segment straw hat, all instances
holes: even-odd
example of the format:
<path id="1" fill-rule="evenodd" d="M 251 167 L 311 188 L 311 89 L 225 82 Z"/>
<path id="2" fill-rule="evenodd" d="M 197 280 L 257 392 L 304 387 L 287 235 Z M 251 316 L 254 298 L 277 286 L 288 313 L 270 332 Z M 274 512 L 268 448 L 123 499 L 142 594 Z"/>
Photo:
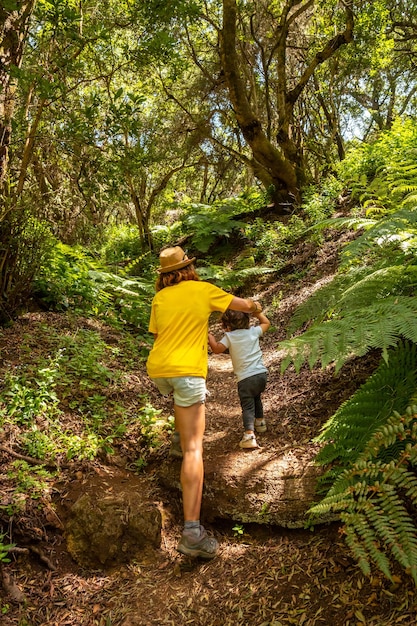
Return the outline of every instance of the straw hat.
<path id="1" fill-rule="evenodd" d="M 160 261 L 160 266 L 157 271 L 160 273 L 167 273 L 172 271 L 181 269 L 194 262 L 196 257 L 189 259 L 187 255 L 181 247 L 176 246 L 161 251 L 159 259 Z"/>

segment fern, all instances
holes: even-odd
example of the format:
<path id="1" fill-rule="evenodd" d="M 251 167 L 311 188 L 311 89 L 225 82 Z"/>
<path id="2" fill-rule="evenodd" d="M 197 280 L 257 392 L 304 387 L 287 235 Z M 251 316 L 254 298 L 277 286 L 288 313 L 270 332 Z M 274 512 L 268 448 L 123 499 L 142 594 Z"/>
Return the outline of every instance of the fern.
<path id="1" fill-rule="evenodd" d="M 374 302 L 368 306 L 359 307 L 355 310 L 348 310 L 338 319 L 329 320 L 315 325 L 300 336 L 279 343 L 278 346 L 282 353 L 281 373 L 283 373 L 292 361 L 297 372 L 306 361 L 311 368 L 319 361 L 324 368 L 333 363 L 336 373 L 349 358 L 363 356 L 372 349 L 381 349 L 385 358 L 388 348 L 396 346 L 402 338 L 417 343 L 417 297 L 395 296 L 389 296 L 383 300 Z"/>
<path id="2" fill-rule="evenodd" d="M 365 230 L 357 239 L 343 248 L 340 272 L 332 281 L 320 289 L 296 310 L 288 329 L 290 335 L 308 322 L 314 324 L 301 337 L 279 344 L 284 351 L 283 372 L 292 360 L 297 371 L 305 361 L 312 367 L 318 360 L 325 366 L 334 361 L 338 369 L 350 356 L 362 356 L 368 349 L 381 348 L 385 353 L 388 347 L 396 344 L 401 335 L 413 341 L 417 338 L 412 319 L 415 304 L 413 300 L 417 285 L 417 266 L 414 261 L 417 248 L 417 207 L 402 208 L 378 220 L 369 220 Z M 405 318 L 390 323 L 389 316 L 398 315 Z M 354 221 L 342 219 L 334 223 L 353 225 Z M 330 225 L 333 221 L 327 220 L 321 224 Z M 336 347 L 341 347 L 337 355 Z"/>
<path id="3" fill-rule="evenodd" d="M 402 242 L 414 236 L 417 223 L 417 210 L 414 205 L 410 208 L 403 208 L 380 219 L 372 224 L 364 231 L 362 235 L 345 246 L 342 252 L 341 259 L 341 268 L 348 266 L 353 262 L 359 261 L 363 263 L 365 259 L 370 257 L 374 259 L 385 256 L 389 248 L 393 248 L 397 255 L 403 248 Z"/>
<path id="4" fill-rule="evenodd" d="M 417 397 L 417 352 L 416 299 L 417 267 L 415 263 L 417 247 L 417 125 L 412 121 L 394 124 L 392 131 L 381 136 L 373 146 L 362 148 L 342 166 L 351 177 L 356 195 L 368 209 L 365 218 L 328 220 L 317 227 L 359 228 L 363 231 L 342 250 L 339 274 L 297 309 L 290 326 L 291 333 L 309 323 L 308 329 L 301 335 L 280 344 L 284 354 L 282 371 L 292 362 L 297 370 L 306 362 L 312 367 L 319 361 L 323 367 L 333 362 L 336 370 L 350 357 L 363 355 L 372 348 L 381 349 L 383 358 L 380 365 L 368 380 L 325 424 L 317 440 L 324 444 L 317 458 L 318 462 L 329 466 L 321 485 L 330 485 L 324 499 L 311 509 L 312 517 L 337 513 L 345 525 L 346 540 L 363 571 L 369 575 L 374 564 L 392 581 L 392 565 L 395 561 L 409 574 L 417 586 L 417 532 L 415 522 L 417 511 L 417 409 L 414 405 Z"/>
<path id="5" fill-rule="evenodd" d="M 416 475 L 417 455 L 417 407 L 411 405 L 404 411 L 391 413 L 385 424 L 374 432 L 369 441 L 350 469 L 345 469 L 336 480 L 323 500 L 310 509 L 313 521 L 317 515 L 338 513 L 345 525 L 346 541 L 363 572 L 369 576 L 372 562 L 382 571 L 387 578 L 392 580 L 391 562 L 396 560 L 417 584 L 417 532 L 414 521 L 417 504 L 417 479 Z M 385 461 L 386 453 L 394 444 L 398 445 L 398 452 L 395 459 Z"/>
<path id="6" fill-rule="evenodd" d="M 376 224 L 376 220 L 362 217 L 350 217 L 336 218 L 329 218 L 321 221 L 306 229 L 305 233 L 312 231 L 319 231 L 331 228 L 338 230 L 352 229 L 357 230 L 365 228 L 370 228 Z"/>
<path id="7" fill-rule="evenodd" d="M 199 267 L 198 273 L 201 278 L 208 281 L 213 281 L 215 284 L 223 289 L 232 290 L 237 288 L 243 285 L 251 278 L 263 276 L 269 273 L 273 273 L 275 270 L 271 268 L 259 266 L 249 267 L 241 269 L 231 268 L 224 266 L 211 265 L 206 267 Z"/>
<path id="8" fill-rule="evenodd" d="M 407 407 L 417 388 L 417 345 L 410 343 L 401 343 L 396 350 L 390 351 L 388 362 L 382 362 L 374 373 L 358 391 L 338 409 L 336 413 L 326 422 L 316 440 L 325 444 L 315 460 L 324 465 L 337 461 L 341 467 L 347 467 L 357 460 L 375 431 L 384 425 L 393 411 L 402 412 Z M 387 446 L 388 453 L 395 459 L 397 452 Z M 389 433 L 381 430 L 384 440 L 388 443 Z M 392 445 L 396 442 L 397 433 L 392 432 L 394 438 Z"/>
<path id="9" fill-rule="evenodd" d="M 337 276 L 329 283 L 321 288 L 304 303 L 297 308 L 288 327 L 288 334 L 291 334 L 308 321 L 320 321 L 344 309 L 352 310 L 356 308 L 371 305 L 374 301 L 383 299 L 390 295 L 413 294 L 417 285 L 417 265 L 395 265 L 376 269 L 372 267 L 351 268 L 349 272 Z"/>

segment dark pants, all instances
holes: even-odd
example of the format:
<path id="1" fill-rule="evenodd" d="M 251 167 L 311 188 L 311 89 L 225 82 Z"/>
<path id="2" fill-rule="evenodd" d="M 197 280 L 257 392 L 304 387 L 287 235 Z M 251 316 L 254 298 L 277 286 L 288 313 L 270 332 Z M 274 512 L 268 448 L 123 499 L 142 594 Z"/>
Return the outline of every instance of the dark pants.
<path id="1" fill-rule="evenodd" d="M 255 419 L 263 419 L 263 406 L 261 400 L 261 394 L 265 389 L 267 381 L 267 373 L 265 372 L 249 377 L 238 382 L 238 392 L 242 410 L 242 415 L 244 427 L 245 430 L 254 430 L 254 423 Z"/>

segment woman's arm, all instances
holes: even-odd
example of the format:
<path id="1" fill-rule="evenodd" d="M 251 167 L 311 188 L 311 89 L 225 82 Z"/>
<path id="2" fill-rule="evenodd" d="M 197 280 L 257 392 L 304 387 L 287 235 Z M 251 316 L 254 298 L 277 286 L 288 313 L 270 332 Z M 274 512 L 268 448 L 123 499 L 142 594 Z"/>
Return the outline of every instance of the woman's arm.
<path id="1" fill-rule="evenodd" d="M 234 297 L 230 304 L 228 308 L 232 310 L 241 311 L 248 313 L 262 313 L 262 307 L 260 303 L 250 298 L 246 299 Z"/>

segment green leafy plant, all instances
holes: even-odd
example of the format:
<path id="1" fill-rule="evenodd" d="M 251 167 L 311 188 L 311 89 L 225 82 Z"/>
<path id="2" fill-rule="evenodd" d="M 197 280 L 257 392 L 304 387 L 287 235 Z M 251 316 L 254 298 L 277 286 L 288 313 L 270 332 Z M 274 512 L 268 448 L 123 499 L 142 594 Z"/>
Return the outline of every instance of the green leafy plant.
<path id="1" fill-rule="evenodd" d="M 239 524 L 236 524 L 232 529 L 233 533 L 235 537 L 239 538 L 243 537 L 243 536 L 245 532 L 243 525 Z"/>
<path id="2" fill-rule="evenodd" d="M 273 272 L 272 268 L 257 266 L 240 269 L 222 265 L 222 266 L 210 264 L 210 265 L 199 267 L 198 270 L 199 276 L 204 280 L 211 281 L 221 288 L 227 290 L 233 290 L 246 284 L 251 278 L 259 278 Z"/>
<path id="3" fill-rule="evenodd" d="M 89 277 L 90 270 L 97 267 L 91 256 L 89 259 L 81 248 L 73 247 L 57 242 L 34 279 L 34 289 L 39 299 L 52 308 L 59 310 L 66 310 L 70 307 L 77 311 L 86 311 L 90 307 L 99 303 L 103 304 L 104 297 L 99 292 Z"/>
<path id="4" fill-rule="evenodd" d="M 124 273 L 118 274 L 107 271 L 99 262 L 79 248 L 66 245 L 58 242 L 34 279 L 34 289 L 37 296 L 45 305 L 56 310 L 70 310 L 98 317 L 106 317 L 106 321 L 119 325 L 129 324 L 145 328 L 149 315 L 150 295 L 154 293 L 153 280 L 138 279 L 128 276 Z"/>
<path id="5" fill-rule="evenodd" d="M 193 244 L 201 253 L 206 253 L 218 237 L 222 237 L 229 238 L 233 232 L 243 228 L 244 223 L 233 219 L 233 214 L 226 210 L 222 211 L 214 211 L 213 208 L 207 205 L 197 206 L 193 205 L 193 213 L 189 214 L 185 221 L 186 227 L 193 232 Z"/>
<path id="6" fill-rule="evenodd" d="M 163 410 L 155 409 L 148 401 L 139 411 L 138 417 L 141 427 L 141 433 L 149 447 L 159 447 L 163 442 L 163 433 L 172 431 L 173 427 L 173 418 L 171 417 L 167 419 L 161 419 L 160 416 Z"/>
<path id="7" fill-rule="evenodd" d="M 4 384 L 4 389 L 0 395 L 0 411 L 3 417 L 14 418 L 17 424 L 30 424 L 36 416 L 46 413 L 53 416 L 58 410 L 58 405 L 59 401 L 55 390 L 58 370 L 57 363 L 60 359 L 60 354 L 56 359 L 52 359 L 48 366 L 39 369 L 34 378 L 23 372 L 19 374 L 8 372 L 6 374 Z"/>
<path id="8" fill-rule="evenodd" d="M 27 454 L 34 458 L 43 460 L 55 457 L 57 452 L 57 445 L 56 440 L 52 437 L 52 433 L 43 432 L 38 426 L 33 425 L 29 430 L 21 435 L 20 439 L 21 443 Z"/>
<path id="9" fill-rule="evenodd" d="M 323 367 L 334 361 L 337 370 L 352 356 L 362 356 L 372 349 L 380 348 L 385 356 L 388 348 L 397 344 L 403 337 L 417 342 L 417 326 L 415 321 L 417 274 L 414 251 L 417 234 L 417 207 L 413 209 L 401 209 L 393 214 L 375 222 L 357 239 L 344 248 L 341 271 L 332 282 L 326 285 L 297 309 L 289 326 L 289 332 L 293 333 L 307 322 L 310 327 L 301 335 L 280 344 L 285 354 L 282 364 L 283 372 L 292 361 L 298 370 L 305 361 L 312 367 L 319 360 Z"/>
<path id="10" fill-rule="evenodd" d="M 15 544 L 6 544 L 4 543 L 5 535 L 2 533 L 0 533 L 0 563 L 9 563 L 10 561 L 11 560 L 7 557 L 11 549 L 15 547 Z"/>
<path id="11" fill-rule="evenodd" d="M 6 615 L 9 611 L 10 607 L 10 605 L 6 603 L 7 604 L 1 605 L 0 606 L 0 612 L 2 615 Z"/>
<path id="12" fill-rule="evenodd" d="M 355 228 L 359 234 L 342 249 L 338 274 L 297 309 L 289 326 L 289 333 L 298 335 L 280 344 L 284 354 L 282 365 L 283 372 L 292 362 L 298 372 L 305 362 L 311 367 L 318 363 L 324 367 L 331 364 L 337 372 L 347 360 L 378 349 L 382 357 L 379 367 L 363 386 L 327 421 L 317 440 L 324 444 L 316 459 L 328 469 L 320 485 L 325 494 L 323 500 L 311 509 L 312 515 L 337 514 L 344 523 L 347 542 L 366 575 L 374 565 L 392 580 L 392 561 L 398 562 L 417 584 L 417 533 L 415 517 L 417 499 L 416 460 L 416 411 L 414 407 L 417 385 L 417 298 L 417 266 L 416 262 L 417 222 L 415 153 L 417 148 L 417 124 L 410 122 L 401 127 L 397 124 L 390 133 L 383 134 L 371 147 L 356 148 L 341 169 L 348 171 L 353 196 L 361 200 L 362 215 L 324 220 L 314 228 Z"/>
<path id="13" fill-rule="evenodd" d="M 251 190 L 238 196 L 215 202 L 210 205 L 191 203 L 185 207 L 184 213 L 181 219 L 185 231 L 193 234 L 193 246 L 201 252 L 206 253 L 214 242 L 221 237 L 227 240 L 234 233 L 238 233 L 245 230 L 245 224 L 242 220 L 245 214 L 253 211 L 268 203 L 265 195 L 255 190 Z"/>
<path id="14" fill-rule="evenodd" d="M 53 475 L 40 465 L 35 467 L 30 465 L 25 461 L 21 460 L 17 460 L 12 463 L 12 468 L 8 473 L 9 477 L 17 482 L 16 483 L 15 492 L 27 495 L 34 499 L 38 499 L 45 495 L 49 491 L 48 480 L 50 480 Z"/>
<path id="15" fill-rule="evenodd" d="M 386 423 L 393 411 L 402 413 L 409 404 L 417 389 L 417 345 L 409 342 L 401 342 L 397 348 L 389 351 L 387 361 L 383 361 L 375 371 L 361 387 L 347 401 L 342 404 L 336 412 L 323 426 L 321 431 L 316 440 L 324 445 L 318 454 L 316 458 L 319 463 L 326 466 L 332 464 L 327 480 L 332 480 L 343 468 L 350 467 L 364 450 L 368 442 L 375 432 Z"/>
<path id="16" fill-rule="evenodd" d="M 346 541 L 365 575 L 371 575 L 371 564 L 375 565 L 388 579 L 393 580 L 391 562 L 398 562 L 417 586 L 417 531 L 415 523 L 415 516 L 417 504 L 417 406 L 411 405 L 402 413 L 394 411 L 382 426 L 377 429 L 369 439 L 365 448 L 350 468 L 343 471 L 338 477 L 322 501 L 310 509 L 312 516 L 331 514 L 338 514 L 344 525 Z"/>
<path id="17" fill-rule="evenodd" d="M 265 263 L 277 270 L 284 264 L 288 254 L 295 242 L 306 231 L 306 224 L 302 218 L 294 215 L 285 223 L 279 221 L 275 221 L 268 224 L 261 217 L 255 218 L 252 222 L 245 224 L 245 235 L 253 244 L 255 258 L 258 263 Z"/>

